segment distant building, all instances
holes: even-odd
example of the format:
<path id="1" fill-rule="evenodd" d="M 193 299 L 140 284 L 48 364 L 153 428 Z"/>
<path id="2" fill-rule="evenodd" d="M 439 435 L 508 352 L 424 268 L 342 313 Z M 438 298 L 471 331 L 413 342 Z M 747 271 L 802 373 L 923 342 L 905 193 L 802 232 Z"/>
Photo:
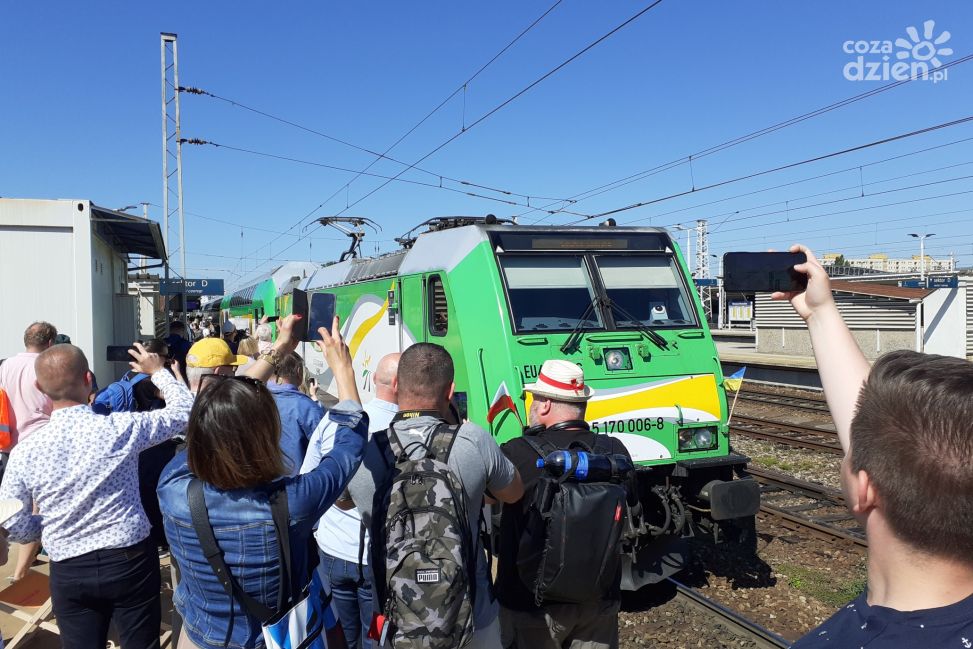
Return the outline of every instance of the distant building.
<path id="1" fill-rule="evenodd" d="M 848 258 L 839 253 L 827 253 L 822 256 L 822 264 L 826 267 L 842 266 L 865 269 L 876 272 L 893 273 L 903 273 L 920 272 L 922 264 L 920 255 L 915 255 L 907 259 L 894 259 L 883 253 L 872 254 L 865 258 Z M 956 270 L 955 259 L 953 258 L 938 260 L 926 254 L 924 271 L 929 272 L 952 272 Z"/>

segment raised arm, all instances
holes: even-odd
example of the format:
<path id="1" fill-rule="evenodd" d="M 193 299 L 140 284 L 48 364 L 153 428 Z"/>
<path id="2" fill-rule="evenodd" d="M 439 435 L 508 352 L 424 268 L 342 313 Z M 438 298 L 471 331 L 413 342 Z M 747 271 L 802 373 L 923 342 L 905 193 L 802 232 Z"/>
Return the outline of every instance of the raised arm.
<path id="1" fill-rule="evenodd" d="M 860 390 L 870 371 L 870 365 L 842 319 L 833 298 L 829 277 L 810 249 L 802 245 L 793 245 L 790 252 L 804 252 L 807 256 L 807 263 L 795 266 L 795 270 L 808 274 L 808 285 L 805 292 L 778 292 L 771 295 L 774 300 L 788 299 L 796 311 L 807 324 L 820 377 L 830 411 L 836 427 L 841 445 L 847 455 L 850 448 L 850 428 Z"/>
<path id="2" fill-rule="evenodd" d="M 297 478 L 296 489 L 317 498 L 318 517 L 335 502 L 361 463 L 368 432 L 368 417 L 362 410 L 356 384 L 350 353 L 340 334 L 339 321 L 335 316 L 330 334 L 325 328 L 319 329 L 322 347 L 327 362 L 335 377 L 341 402 L 329 412 L 330 421 L 336 426 L 333 446 L 328 453 L 321 455 L 317 466 Z M 303 469 L 308 469 L 306 461 Z"/>
<path id="3" fill-rule="evenodd" d="M 132 432 L 128 440 L 119 439 L 119 443 L 130 444 L 134 450 L 140 451 L 163 442 L 181 433 L 185 430 L 193 403 L 193 398 L 185 383 L 165 370 L 164 361 L 156 354 L 150 353 L 139 343 L 135 343 L 134 348 L 128 351 L 135 360 L 129 364 L 134 371 L 151 375 L 150 379 L 159 389 L 166 404 L 165 408 L 148 412 L 126 413 L 115 413 L 108 416 L 117 430 L 128 428 Z M 178 362 L 175 367 L 178 373 Z"/>
<path id="4" fill-rule="evenodd" d="M 255 363 L 245 371 L 244 375 L 266 382 L 274 374 L 281 359 L 295 350 L 300 341 L 293 336 L 293 326 L 303 317 L 297 314 L 293 314 L 280 321 L 277 339 L 268 353 L 260 355 Z"/>

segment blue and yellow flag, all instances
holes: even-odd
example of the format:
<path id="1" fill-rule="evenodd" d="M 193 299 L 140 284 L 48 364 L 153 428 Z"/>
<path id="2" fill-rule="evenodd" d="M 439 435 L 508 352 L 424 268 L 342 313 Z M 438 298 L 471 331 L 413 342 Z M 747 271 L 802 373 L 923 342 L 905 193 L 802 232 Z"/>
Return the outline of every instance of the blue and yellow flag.
<path id="1" fill-rule="evenodd" d="M 741 369 L 729 376 L 724 378 L 723 384 L 726 389 L 736 392 L 740 390 L 744 377 L 746 367 L 741 368 Z"/>

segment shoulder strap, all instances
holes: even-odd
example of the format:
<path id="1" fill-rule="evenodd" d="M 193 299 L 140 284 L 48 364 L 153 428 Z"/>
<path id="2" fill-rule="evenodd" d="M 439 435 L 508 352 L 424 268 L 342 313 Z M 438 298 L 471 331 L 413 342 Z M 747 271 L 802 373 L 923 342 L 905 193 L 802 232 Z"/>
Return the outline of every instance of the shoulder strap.
<path id="1" fill-rule="evenodd" d="M 611 438 L 607 435 L 594 433 L 594 440 L 592 448 L 593 452 L 599 454 L 612 454 L 612 447 Z"/>
<path id="2" fill-rule="evenodd" d="M 394 428 L 394 420 L 389 426 L 384 437 L 384 446 L 390 450 L 393 456 L 393 465 L 398 462 L 401 456 L 406 454 L 405 449 L 399 440 Z M 382 443 L 379 444 L 381 450 Z"/>
<path id="3" fill-rule="evenodd" d="M 279 568 L 280 580 L 277 611 L 282 610 L 286 603 L 290 602 L 293 566 L 291 558 L 291 549 L 289 539 L 289 509 L 285 484 L 280 483 L 279 487 L 270 495 L 272 517 L 277 535 L 279 546 L 280 564 Z"/>
<path id="4" fill-rule="evenodd" d="M 189 484 L 188 493 L 189 506 L 194 527 L 200 542 L 203 553 L 221 584 L 228 595 L 239 602 L 250 615 L 262 623 L 271 618 L 275 614 L 270 609 L 254 599 L 243 590 L 229 572 L 215 538 L 209 519 L 203 491 L 203 483 L 194 477 Z"/>
<path id="5" fill-rule="evenodd" d="M 435 428 L 429 436 L 427 444 L 428 453 L 443 463 L 447 462 L 459 431 L 460 425 L 440 423 Z"/>
<path id="6" fill-rule="evenodd" d="M 559 450 L 552 442 L 536 436 L 523 436 L 521 439 L 527 443 L 542 460 L 551 452 Z"/>

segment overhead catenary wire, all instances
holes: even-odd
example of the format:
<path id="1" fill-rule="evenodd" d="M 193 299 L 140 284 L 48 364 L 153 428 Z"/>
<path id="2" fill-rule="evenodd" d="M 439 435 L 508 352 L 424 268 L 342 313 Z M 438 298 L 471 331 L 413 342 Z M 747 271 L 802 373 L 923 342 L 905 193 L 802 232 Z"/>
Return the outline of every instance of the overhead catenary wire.
<path id="1" fill-rule="evenodd" d="M 397 173 L 398 177 L 422 162 L 472 129 L 562 69 L 640 18 L 661 3 L 663 0 L 654 0 L 639 11 L 571 56 L 566 59 L 484 114 L 467 126 L 442 142 L 406 168 Z M 343 214 L 388 185 L 392 180 L 387 180 L 353 202 L 337 213 L 339 215 Z M 302 224 L 322 206 L 343 190 L 344 186 L 335 193 L 309 212 L 301 221 L 290 229 Z M 299 239 L 279 253 L 289 250 Z"/>
<path id="2" fill-rule="evenodd" d="M 196 138 L 182 139 L 183 143 L 201 146 L 210 146 L 217 148 L 304 165 L 351 173 L 356 173 L 356 170 L 327 163 L 302 159 L 284 155 L 260 151 Z M 501 198 L 469 191 L 441 184 L 447 178 L 441 176 L 438 184 L 368 172 L 363 175 L 456 193 L 471 197 L 500 203 L 512 206 L 530 207 L 529 203 L 519 201 L 508 198 Z M 562 212 L 579 216 L 588 216 L 584 214 L 566 211 Z M 501 192 L 511 196 L 526 196 L 507 192 Z M 470 183 L 464 183 L 470 186 L 475 186 Z M 452 180 L 451 182 L 464 182 Z"/>
<path id="3" fill-rule="evenodd" d="M 655 0 L 642 9 L 565 60 L 475 120 L 467 126 L 445 140 L 418 159 L 405 169 L 399 172 L 398 176 L 424 161 L 507 106 L 556 73 L 629 25 L 637 20 L 660 4 L 663 0 Z M 391 182 L 387 180 L 358 199 L 345 208 L 340 214 L 357 205 L 385 187 Z"/>
<path id="4" fill-rule="evenodd" d="M 383 151 L 383 157 L 389 153 L 425 123 L 429 119 L 438 112 L 461 91 L 465 93 L 469 85 L 508 50 L 552 12 L 564 0 L 556 0 L 547 10 L 525 28 L 513 39 L 509 42 L 488 61 L 479 68 L 467 79 L 455 89 L 437 105 Z M 327 204 L 335 196 L 346 189 L 374 165 L 379 158 L 377 158 L 364 167 L 359 174 L 337 190 L 322 204 Z M 463 130 L 466 130 L 464 117 Z"/>
<path id="5" fill-rule="evenodd" d="M 919 79 L 921 75 L 916 74 L 906 79 L 895 81 L 829 104 L 749 133 L 733 138 L 693 153 L 688 154 L 642 171 L 633 173 L 568 197 L 573 204 L 621 187 L 701 158 L 758 138 L 858 102 Z M 551 215 L 551 208 L 557 205 L 557 201 L 537 207 L 517 215 L 523 217 L 535 211 L 546 211 L 546 215 L 533 222 L 539 223 Z M 943 70 L 973 60 L 973 53 L 942 65 Z M 558 213 L 556 207 L 553 212 Z"/>
<path id="6" fill-rule="evenodd" d="M 917 203 L 926 201 L 967 195 L 973 193 L 973 190 L 961 191 L 903 200 L 875 205 L 836 211 L 800 217 L 792 218 L 785 223 L 791 223 L 838 215 L 848 214 L 886 207 L 893 207 Z M 743 226 L 722 230 L 721 233 L 725 233 L 758 228 L 764 228 L 776 224 L 772 223 L 762 223 Z M 905 191 L 928 185 L 917 185 L 880 193 L 889 193 L 893 191 Z M 847 200 L 861 200 L 861 197 L 853 197 Z M 770 212 L 754 216 L 768 216 Z M 973 176 L 967 176 L 962 179 L 973 178 Z M 961 179 L 951 179 L 952 181 Z M 874 196 L 879 194 L 871 194 Z"/>
<path id="7" fill-rule="evenodd" d="M 469 84 L 554 10 L 564 0 L 556 0 L 549 8 L 495 54 L 490 60 L 485 63 L 434 108 L 383 151 L 380 155 L 385 156 L 441 109 L 461 90 L 465 89 Z M 287 229 L 288 232 L 303 225 L 307 219 L 345 190 L 365 172 L 369 170 L 380 158 L 376 157 L 354 177 L 339 188 L 327 198 L 313 208 Z M 278 240 L 274 239 L 271 244 Z M 349 207 L 348 202 L 345 209 Z"/>
<path id="8" fill-rule="evenodd" d="M 741 198 L 817 180 L 883 164 L 889 162 L 972 141 L 973 137 L 968 137 L 928 147 L 848 167 L 758 189 L 693 205 L 657 213 L 653 215 L 631 220 L 626 223 L 634 223 L 729 202 Z M 730 212 L 707 216 L 714 218 L 736 212 Z M 745 211 L 749 209 L 757 209 L 764 206 L 745 208 L 735 211 Z M 792 201 L 801 200 L 800 197 L 786 199 Z M 816 196 L 817 194 L 804 197 L 804 198 Z M 773 204 L 783 202 L 776 200 Z"/>
<path id="9" fill-rule="evenodd" d="M 702 186 L 656 198 L 601 212 L 570 223 L 572 225 L 596 218 L 602 218 L 631 210 L 698 193 L 720 187 L 817 162 L 901 140 L 952 127 L 973 121 L 973 115 L 892 136 L 820 155 L 712 183 Z"/>
<path id="10" fill-rule="evenodd" d="M 712 221 L 721 217 L 726 217 L 716 226 L 709 229 L 710 234 L 717 232 L 724 223 L 736 220 L 746 220 L 755 216 L 763 216 L 790 212 L 850 200 L 854 200 L 882 194 L 888 191 L 864 193 L 864 188 L 956 168 L 973 164 L 972 160 L 930 169 L 922 170 L 901 175 L 843 187 L 801 196 L 785 198 L 758 205 L 752 206 L 715 214 L 708 214 L 707 218 Z M 860 190 L 859 195 L 808 205 L 792 205 L 797 202 L 850 190 Z M 752 210 L 768 208 L 775 205 L 785 205 L 784 209 L 751 216 L 741 216 L 736 219 L 729 218 Z M 670 224 L 660 227 L 673 228 L 683 225 L 696 223 L 694 218 L 688 220 Z M 629 225 L 660 216 L 655 215 L 627 221 L 624 225 Z M 922 187 L 927 185 L 918 185 L 914 187 Z M 896 189 L 890 191 L 901 191 Z"/>
<path id="11" fill-rule="evenodd" d="M 353 143 L 344 139 L 333 136 L 318 130 L 249 106 L 235 100 L 224 97 L 203 89 L 192 87 L 181 87 L 180 91 L 213 98 L 226 102 L 232 105 L 263 116 L 365 153 L 378 159 L 384 159 L 408 168 L 409 164 L 390 156 Z M 441 181 L 447 181 L 496 193 L 511 196 L 518 196 L 526 199 L 529 204 L 530 199 L 545 200 L 560 202 L 570 200 L 554 197 L 522 193 L 451 176 L 417 166 L 413 166 L 413 170 L 421 172 Z M 327 167 L 356 174 L 356 179 L 361 176 L 366 176 L 382 178 L 390 178 L 386 175 L 368 173 L 368 168 L 360 170 L 320 164 Z M 211 142 L 187 141 L 192 144 L 214 144 Z"/>
<path id="12" fill-rule="evenodd" d="M 819 229 L 791 231 L 786 232 L 787 237 L 809 234 L 822 237 L 831 236 L 833 232 L 848 230 L 858 228 L 870 228 L 877 225 L 897 223 L 919 219 L 925 219 L 937 216 L 942 216 L 973 212 L 973 208 L 950 210 L 946 211 L 911 215 L 892 219 L 884 218 L 880 220 L 863 222 L 842 226 L 830 226 L 825 233 Z M 729 244 L 753 241 L 755 237 L 748 237 L 726 240 L 712 236 L 711 241 L 711 246 L 724 247 Z M 967 221 L 967 219 L 924 223 L 928 225 L 943 225 Z M 860 232 L 849 232 L 841 236 L 857 236 L 871 233 L 872 229 L 864 230 Z M 765 234 L 764 237 L 776 237 L 782 235 L 774 234 Z M 878 245 L 877 241 L 869 245 Z"/>

